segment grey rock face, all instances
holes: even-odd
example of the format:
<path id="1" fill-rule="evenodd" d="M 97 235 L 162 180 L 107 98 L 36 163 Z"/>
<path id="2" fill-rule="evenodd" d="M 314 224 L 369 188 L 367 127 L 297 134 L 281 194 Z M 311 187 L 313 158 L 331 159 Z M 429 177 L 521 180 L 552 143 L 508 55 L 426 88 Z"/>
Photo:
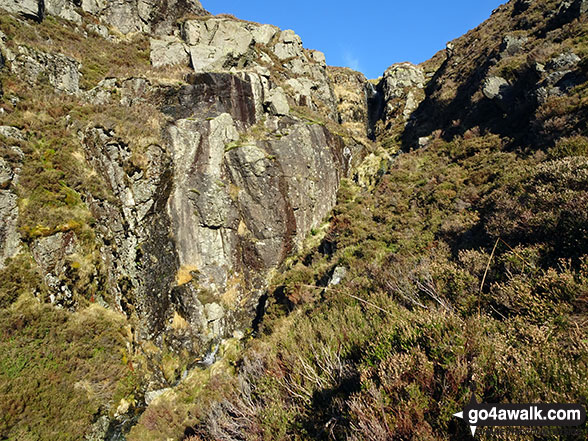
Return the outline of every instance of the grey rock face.
<path id="1" fill-rule="evenodd" d="M 196 334 L 205 335 L 207 328 L 212 339 L 231 334 L 234 330 L 247 325 L 257 301 L 263 291 L 266 274 L 300 244 L 309 230 L 319 224 L 334 204 L 339 180 L 345 172 L 342 144 L 322 127 L 273 119 L 269 124 L 288 134 L 277 140 L 240 143 L 235 121 L 227 112 L 209 121 L 179 120 L 169 128 L 174 166 L 174 190 L 168 204 L 180 266 L 196 275 L 195 286 L 213 294 L 214 301 L 206 303 L 192 287 L 181 286 L 177 295 L 184 299 L 179 305 L 192 305 L 181 310 Z M 227 289 L 237 298 L 230 303 L 243 305 L 235 310 L 225 303 Z"/>
<path id="2" fill-rule="evenodd" d="M 186 14 L 204 15 L 208 14 L 197 0 L 164 0 L 160 1 L 148 0 L 122 0 L 118 1 L 96 0 L 82 0 L 81 7 L 84 11 L 98 16 L 103 23 L 116 27 L 121 33 L 126 34 L 133 32 L 141 32 L 152 33 L 156 35 L 170 35 L 174 32 L 176 21 Z"/>
<path id="3" fill-rule="evenodd" d="M 423 100 L 425 96 L 423 91 L 426 80 L 423 70 L 418 66 L 416 66 L 411 63 L 401 63 L 393 65 L 387 69 L 381 81 L 374 90 L 370 91 L 372 105 L 370 107 L 375 108 L 374 112 L 370 116 L 370 126 L 376 127 L 376 121 L 381 120 L 387 128 L 398 124 L 405 125 L 410 118 L 412 114 Z M 374 135 L 378 131 L 374 129 Z"/>
<path id="4" fill-rule="evenodd" d="M 69 94 L 79 94 L 79 83 L 80 75 L 77 61 L 71 58 L 61 54 L 50 54 L 23 47 L 19 47 L 20 52 L 11 64 L 12 72 L 32 83 L 39 81 L 45 80 L 57 90 Z"/>
<path id="5" fill-rule="evenodd" d="M 17 196 L 12 192 L 8 190 L 0 190 L 0 269 L 4 267 L 5 262 L 7 258 L 15 256 L 20 248 L 20 236 L 17 230 L 18 213 Z"/>
<path id="6" fill-rule="evenodd" d="M 347 273 L 347 269 L 343 266 L 337 266 L 334 270 L 330 280 L 329 282 L 329 286 L 335 286 L 341 283 L 345 277 Z"/>
<path id="7" fill-rule="evenodd" d="M 282 88 L 278 87 L 273 89 L 270 91 L 265 103 L 270 113 L 274 115 L 287 115 L 290 110 L 286 96 Z"/>
<path id="8" fill-rule="evenodd" d="M 157 67 L 177 65 L 184 65 L 188 66 L 190 63 L 189 47 L 180 40 L 174 37 L 164 37 L 160 39 L 150 39 L 150 58 L 152 66 L 157 68 Z"/>
<path id="9" fill-rule="evenodd" d="M 82 18 L 80 14 L 76 11 L 76 4 L 71 0 L 44 0 L 46 14 L 56 16 L 64 19 L 78 23 L 82 23 Z"/>
<path id="10" fill-rule="evenodd" d="M 18 182 L 19 177 L 24 156 L 20 148 L 13 146 L 6 146 L 10 154 L 8 157 L 0 157 L 0 269 L 4 267 L 7 258 L 13 257 L 17 255 L 21 247 L 20 240 L 20 235 L 17 230 L 18 212 L 17 197 L 15 193 L 15 188 Z M 22 140 L 23 136 L 19 130 L 13 127 L 4 126 L 0 126 L 0 134 L 9 140 Z"/>
<path id="11" fill-rule="evenodd" d="M 20 15 L 20 16 L 38 21 L 42 21 L 45 12 L 44 3 L 42 0 L 0 0 L 0 8 L 4 9 L 9 12 Z"/>
<path id="12" fill-rule="evenodd" d="M 75 233 L 69 232 L 67 233 L 60 233 L 47 237 L 35 240 L 31 246 L 31 250 L 34 258 L 37 263 L 45 273 L 45 281 L 50 290 L 50 302 L 60 307 L 71 308 L 75 307 L 72 290 L 68 283 L 66 272 L 67 270 L 67 258 L 80 251 Z"/>
<path id="13" fill-rule="evenodd" d="M 283 30 L 280 35 L 278 42 L 275 46 L 273 50 L 275 54 L 280 60 L 284 60 L 289 58 L 298 57 L 304 57 L 304 53 L 301 38 L 291 30 Z"/>
<path id="14" fill-rule="evenodd" d="M 240 59 L 250 52 L 254 43 L 265 44 L 269 43 L 278 30 L 274 26 L 266 25 L 259 25 L 222 18 L 209 18 L 204 20 L 189 20 L 184 23 L 182 30 L 182 37 L 189 46 L 194 70 L 198 72 L 213 71 L 220 71 L 237 64 Z"/>
<path id="15" fill-rule="evenodd" d="M 94 15 L 102 23 L 123 33 L 152 32 L 150 60 L 154 67 L 191 65 L 194 70 L 181 85 L 154 84 L 142 78 L 106 78 L 93 90 L 80 92 L 78 62 L 59 54 L 49 54 L 22 47 L 9 66 L 20 77 L 47 82 L 59 91 L 79 95 L 91 103 L 130 106 L 148 100 L 156 102 L 167 121 L 159 143 L 137 148 L 106 127 L 88 127 L 79 133 L 89 167 L 103 180 L 108 196 L 84 195 L 94 218 L 110 305 L 136 319 L 138 338 L 202 353 L 216 344 L 218 340 L 249 327 L 270 273 L 291 253 L 300 247 L 309 230 L 320 225 L 335 203 L 340 179 L 347 174 L 355 147 L 350 148 L 321 124 L 291 116 L 290 104 L 301 105 L 337 120 L 337 104 L 328 75 L 324 54 L 304 49 L 300 38 L 292 31 L 281 32 L 278 28 L 216 17 L 192 18 L 176 28 L 176 20 L 186 13 L 204 13 L 199 4 L 181 0 L 154 1 L 140 0 L 85 0 L 81 1 L 47 0 L 47 12 L 76 22 L 81 11 Z M 31 253 L 46 276 L 54 305 L 73 308 L 74 287 L 67 284 L 67 264 L 79 251 L 74 233 L 60 233 L 31 242 Z M 17 206 L 15 195 L 7 193 L 6 201 L 0 199 L 3 224 L 16 231 Z M 14 164 L 0 162 L 0 192 L 9 192 L 15 179 Z"/>
<path id="16" fill-rule="evenodd" d="M 171 35 L 176 29 L 177 20 L 187 14 L 202 15 L 208 15 L 198 0 L 103 0 L 0 0 L 0 7 L 10 12 L 42 22 L 45 13 L 78 23 L 82 22 L 81 11 L 97 16 L 105 24 L 115 27 L 122 33 L 141 32 L 152 33 L 156 35 Z"/>
<path id="17" fill-rule="evenodd" d="M 424 88 L 425 78 L 424 73 L 421 68 L 410 63 L 401 63 L 392 66 L 385 71 L 384 76 L 386 97 L 392 98 L 402 96 L 405 88 L 410 87 Z"/>
<path id="18" fill-rule="evenodd" d="M 90 199 L 89 205 L 100 225 L 98 232 L 104 243 L 102 254 L 108 271 L 109 285 L 121 310 L 140 317 L 142 338 L 156 339 L 162 336 L 189 350 L 206 347 L 219 339 L 249 327 L 270 271 L 301 244 L 310 229 L 319 225 L 335 203 L 339 180 L 347 173 L 351 152 L 342 141 L 320 125 L 312 125 L 287 116 L 287 102 L 283 110 L 277 96 L 285 97 L 279 88 L 273 87 L 264 75 L 242 71 L 238 74 L 218 73 L 198 73 L 188 76 L 186 85 L 179 87 L 165 86 L 156 91 L 162 109 L 173 121 L 165 130 L 165 146 L 152 146 L 147 152 L 147 166 L 133 166 L 131 149 L 109 131 L 101 128 L 90 129 L 83 139 L 88 160 L 107 183 L 116 201 Z M 180 333 L 173 329 L 172 317 L 180 316 L 186 325 Z M 262 137 L 244 140 L 243 135 L 255 126 Z"/>
<path id="19" fill-rule="evenodd" d="M 140 333 L 142 338 L 153 338 L 163 329 L 169 302 L 169 291 L 175 277 L 176 265 L 176 255 L 172 240 L 168 235 L 170 222 L 164 208 L 171 189 L 171 175 L 170 160 L 163 148 L 157 145 L 150 145 L 144 154 L 145 169 L 134 166 L 129 147 L 111 132 L 102 128 L 93 128 L 86 132 L 83 139 L 87 160 L 104 179 L 117 202 L 90 197 L 88 204 L 99 223 L 97 231 L 104 243 L 102 254 L 105 266 L 109 269 L 108 279 L 109 290 L 120 310 L 130 315 L 136 314 L 140 320 L 141 326 Z"/>
<path id="20" fill-rule="evenodd" d="M 536 71 L 542 78 L 535 91 L 535 96 L 539 103 L 544 103 L 550 96 L 560 96 L 567 92 L 574 87 L 585 81 L 583 75 L 577 72 L 576 68 L 581 59 L 577 55 L 572 52 L 564 52 L 551 60 L 544 66 L 537 66 Z"/>
<path id="21" fill-rule="evenodd" d="M 333 86 L 335 94 L 337 98 L 337 108 L 339 116 L 339 122 L 345 127 L 351 130 L 358 136 L 365 136 L 368 128 L 368 116 L 367 91 L 368 87 L 373 86 L 367 80 L 364 75 L 346 68 L 329 68 L 329 73 L 333 80 Z"/>
<path id="22" fill-rule="evenodd" d="M 572 52 L 564 52 L 547 63 L 546 68 L 549 70 L 555 70 L 559 71 L 573 69 L 581 60 L 581 58 Z"/>

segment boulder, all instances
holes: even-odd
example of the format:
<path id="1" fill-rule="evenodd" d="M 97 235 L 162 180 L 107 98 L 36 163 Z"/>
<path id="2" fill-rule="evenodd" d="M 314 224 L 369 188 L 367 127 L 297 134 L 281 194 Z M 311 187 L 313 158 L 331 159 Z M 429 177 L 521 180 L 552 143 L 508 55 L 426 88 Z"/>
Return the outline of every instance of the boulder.
<path id="1" fill-rule="evenodd" d="M 385 91 L 388 98 L 397 97 L 402 95 L 406 87 L 414 87 L 422 89 L 424 87 L 425 77 L 423 70 L 419 67 L 410 63 L 400 63 L 391 66 L 384 72 Z"/>
<path id="2" fill-rule="evenodd" d="M 550 60 L 546 65 L 546 69 L 553 71 L 560 71 L 569 70 L 575 67 L 582 59 L 573 52 L 565 52 Z"/>
<path id="3" fill-rule="evenodd" d="M 508 35 L 503 38 L 503 41 L 500 49 L 502 56 L 511 56 L 515 55 L 520 52 L 523 48 L 524 44 L 528 41 L 528 37 L 524 36 L 518 36 Z"/>
<path id="4" fill-rule="evenodd" d="M 270 43 L 270 42 L 277 33 L 280 30 L 274 26 L 268 24 L 255 27 L 252 31 L 252 35 L 255 42 L 259 44 L 266 45 Z"/>
<path id="5" fill-rule="evenodd" d="M 245 54 L 253 43 L 254 39 L 250 24 L 242 22 L 226 19 L 211 18 L 206 20 L 189 20 L 184 23 L 182 32 L 184 40 L 190 45 L 209 46 L 220 49 L 224 53 L 232 53 L 237 57 Z"/>
<path id="6" fill-rule="evenodd" d="M 300 38 L 294 31 L 290 30 L 285 30 L 280 33 L 278 40 L 273 49 L 274 54 L 281 60 L 296 57 L 304 57 L 302 42 Z"/>
<path id="7" fill-rule="evenodd" d="M 422 69 L 418 66 L 406 62 L 393 65 L 386 70 L 382 79 L 376 88 L 376 92 L 381 93 L 379 97 L 385 105 L 382 109 L 382 114 L 381 118 L 388 124 L 405 124 L 412 114 L 423 100 L 425 96 L 423 89 L 426 81 L 425 75 Z"/>
<path id="8" fill-rule="evenodd" d="M 223 50 L 219 48 L 206 45 L 195 45 L 190 47 L 190 56 L 193 69 L 197 72 L 211 72 L 224 70 L 223 68 L 228 60 L 230 52 Z"/>
<path id="9" fill-rule="evenodd" d="M 11 138 L 15 140 L 21 141 L 25 139 L 25 138 L 22 132 L 18 128 L 10 126 L 0 126 L 0 135 L 1 135 L 7 138 Z"/>
<path id="10" fill-rule="evenodd" d="M 310 51 L 310 52 L 312 60 L 322 66 L 326 66 L 326 58 L 323 52 L 322 52 L 315 50 Z"/>
<path id="11" fill-rule="evenodd" d="M 311 80 L 307 78 L 302 77 L 298 78 L 291 78 L 286 81 L 286 85 L 291 89 L 295 103 L 300 106 L 305 106 L 311 108 L 315 107 L 312 102 L 313 87 L 315 87 L 315 83 Z"/>
<path id="12" fill-rule="evenodd" d="M 76 10 L 76 6 L 72 0 L 44 0 L 46 14 L 59 17 L 79 24 L 82 23 L 82 18 L 80 14 Z"/>
<path id="13" fill-rule="evenodd" d="M 334 286 L 338 285 L 342 282 L 345 277 L 347 273 L 347 269 L 343 266 L 337 266 L 334 270 L 330 280 L 328 284 L 330 286 Z"/>

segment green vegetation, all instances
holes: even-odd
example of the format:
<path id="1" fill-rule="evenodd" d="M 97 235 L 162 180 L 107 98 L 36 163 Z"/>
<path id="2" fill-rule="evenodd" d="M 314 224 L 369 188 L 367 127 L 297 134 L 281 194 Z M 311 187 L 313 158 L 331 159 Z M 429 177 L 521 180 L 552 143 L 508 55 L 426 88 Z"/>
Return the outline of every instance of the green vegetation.
<path id="1" fill-rule="evenodd" d="M 573 201 L 586 201 L 588 186 L 585 157 L 550 160 L 543 156 L 505 150 L 508 142 L 492 134 L 436 142 L 427 149 L 398 155 L 373 192 L 367 192 L 348 182 L 342 186 L 330 229 L 320 246 L 292 261 L 276 279 L 259 338 L 251 341 L 241 358 L 238 379 L 213 388 L 224 397 L 203 416 L 194 415 L 195 439 L 228 439 L 237 432 L 247 439 L 440 439 L 465 437 L 468 428 L 452 416 L 468 401 L 473 387 L 484 402 L 584 402 L 588 397 L 588 388 L 584 380 L 588 371 L 588 336 L 584 325 L 588 290 L 588 245 L 584 219 Z M 326 287 L 335 266 L 348 269 L 342 284 Z"/>
<path id="2" fill-rule="evenodd" d="M 138 379 L 127 359 L 128 330 L 123 317 L 95 306 L 73 314 L 40 304 L 34 299 L 25 296 L 11 308 L 0 310 L 0 415 L 0 438 L 8 440 L 81 440 L 88 431 L 100 409 L 124 398 L 132 404 L 137 393 Z"/>
<path id="3" fill-rule="evenodd" d="M 174 345 L 169 334 L 136 344 L 136 313 L 130 310 L 130 319 L 95 304 L 99 300 L 111 301 L 100 246 L 89 200 L 117 202 L 99 172 L 91 167 L 81 139 L 90 127 L 102 127 L 130 149 L 132 170 L 146 170 L 146 148 L 161 141 L 162 116 L 148 100 L 121 105 L 122 79 L 104 104 L 91 104 L 79 97 L 57 94 L 45 83 L 33 87 L 5 72 L 0 73 L 2 124 L 21 128 L 25 140 L 0 139 L 0 154 L 10 162 L 17 162 L 8 146 L 17 145 L 24 154 L 18 184 L 10 183 L 18 197 L 22 250 L 0 272 L 0 440 L 77 440 L 85 438 L 100 416 L 113 416 L 121 405 L 126 419 L 138 418 L 128 437 L 129 441 L 170 439 L 219 440 L 349 439 L 354 440 L 428 440 L 465 439 L 469 429 L 452 415 L 463 408 L 475 388 L 477 399 L 487 402 L 588 402 L 588 131 L 588 23 L 585 17 L 549 30 L 549 14 L 558 9 L 560 0 L 534 1 L 525 15 L 513 14 L 514 1 L 497 11 L 493 18 L 455 42 L 453 61 L 446 63 L 444 52 L 423 65 L 426 72 L 435 74 L 428 84 L 417 127 L 381 123 L 378 144 L 364 141 L 366 158 L 353 179 L 342 180 L 336 206 L 326 224 L 311 231 L 300 255 L 288 258 L 271 281 L 263 318 L 248 338 L 222 342 L 217 363 L 182 374 L 195 365 L 188 338 Z M 82 88 L 89 89 L 107 76 L 126 77 L 149 71 L 147 37 L 137 36 L 110 41 L 92 34 L 84 39 L 72 24 L 49 17 L 38 25 L 23 24 L 6 13 L 0 17 L 0 29 L 9 36 L 8 47 L 22 45 L 75 57 L 82 65 Z M 489 75 L 500 75 L 531 97 L 538 85 L 528 78 L 567 49 L 583 58 L 574 70 L 574 86 L 537 100 L 516 118 L 481 94 L 482 81 Z M 75 235 L 79 251 L 65 259 L 63 280 L 74 296 L 72 312 L 50 306 L 46 274 L 33 257 L 36 242 L 60 232 Z M 327 118 L 320 102 L 317 110 L 293 106 L 291 115 L 350 140 L 354 134 Z M 262 120 L 225 147 L 226 153 L 254 141 L 278 139 L 288 132 L 269 130 Z M 500 48 L 505 32 L 528 37 L 523 52 L 502 57 Z M 144 392 L 155 385 L 171 387 L 140 414 Z M 167 323 L 179 337 L 187 337 L 190 324 L 177 312 Z M 270 77 L 279 85 L 291 76 L 270 51 L 276 63 Z M 431 140 L 424 149 L 410 151 L 409 135 L 425 135 Z M 203 305 L 215 300 L 213 292 L 194 290 Z M 339 284 L 330 284 L 333 274 L 345 274 Z M 193 271 L 181 275 L 189 282 Z M 229 188 L 235 199 L 239 188 Z"/>
<path id="4" fill-rule="evenodd" d="M 40 24 L 32 24 L 17 20 L 9 14 L 3 14 L 0 18 L 0 28 L 9 38 L 8 45 L 14 49 L 19 45 L 31 47 L 49 53 L 61 53 L 76 59 L 81 63 L 81 88 L 89 89 L 95 86 L 106 77 L 129 77 L 150 70 L 148 38 L 142 33 L 131 37 L 123 37 L 117 42 L 112 42 L 91 32 L 85 37 L 77 30 L 74 23 L 48 16 Z"/>

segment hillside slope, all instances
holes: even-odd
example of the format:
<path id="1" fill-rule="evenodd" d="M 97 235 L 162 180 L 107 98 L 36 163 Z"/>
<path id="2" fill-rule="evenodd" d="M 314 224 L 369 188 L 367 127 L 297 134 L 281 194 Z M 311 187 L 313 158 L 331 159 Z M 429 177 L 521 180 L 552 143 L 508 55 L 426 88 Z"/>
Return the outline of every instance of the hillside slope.
<path id="1" fill-rule="evenodd" d="M 0 440 L 282 440 L 286 439 L 413 440 L 471 439 L 469 428 L 454 416 L 474 394 L 482 402 L 588 402 L 588 343 L 588 3 L 584 0 L 513 0 L 498 8 L 489 19 L 420 66 L 398 63 L 373 82 L 350 69 L 327 66 L 323 53 L 306 49 L 293 31 L 207 13 L 197 1 L 0 1 L 0 125 Z M 565 439 L 586 439 L 585 431 Z"/>
<path id="2" fill-rule="evenodd" d="M 585 2 L 512 1 L 496 10 L 490 19 L 421 66 L 406 64 L 392 66 L 372 89 L 368 88 L 368 117 L 373 136 L 391 151 L 400 150 L 371 191 L 345 180 L 326 232 L 310 238 L 307 251 L 285 263 L 282 273 L 274 279 L 257 338 L 251 340 L 242 355 L 229 357 L 233 367 L 214 366 L 205 389 L 193 389 L 187 383 L 146 412 L 132 434 L 157 434 L 157 414 L 187 415 L 194 423 L 185 430 L 194 440 L 287 439 L 427 440 L 471 439 L 468 427 L 455 417 L 474 391 L 481 402 L 586 402 L 588 266 L 587 194 L 586 42 L 588 26 Z M 560 439 L 585 439 L 585 432 Z"/>

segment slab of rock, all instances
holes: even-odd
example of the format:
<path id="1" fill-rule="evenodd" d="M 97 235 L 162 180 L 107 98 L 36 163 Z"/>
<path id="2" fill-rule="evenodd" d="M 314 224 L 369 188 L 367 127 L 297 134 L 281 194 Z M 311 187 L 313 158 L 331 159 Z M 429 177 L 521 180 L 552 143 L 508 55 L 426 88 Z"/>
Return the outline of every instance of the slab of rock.
<path id="1" fill-rule="evenodd" d="M 77 23 L 82 23 L 82 18 L 80 14 L 76 11 L 76 4 L 71 0 L 44 0 L 46 14 L 56 16 Z"/>
<path id="2" fill-rule="evenodd" d="M 79 86 L 80 74 L 78 69 L 80 64 L 74 59 L 61 54 L 51 54 L 20 46 L 19 53 L 11 64 L 12 72 L 29 82 L 35 83 L 45 77 L 49 83 L 57 90 L 69 94 L 78 94 L 80 91 Z"/>
<path id="3" fill-rule="evenodd" d="M 211 18 L 206 20 L 189 20 L 184 23 L 183 30 L 183 37 L 187 44 L 191 45 L 196 45 L 211 46 L 220 49 L 226 53 L 231 52 L 237 57 L 246 53 L 254 41 L 254 38 L 251 25 L 247 23 L 228 19 Z"/>
<path id="4" fill-rule="evenodd" d="M 287 99 L 286 95 L 281 87 L 276 87 L 278 88 L 271 89 L 266 99 L 265 104 L 270 113 L 274 115 L 285 115 L 289 114 L 290 108 Z"/>
<path id="5" fill-rule="evenodd" d="M 8 190 L 0 190 L 0 269 L 4 268 L 5 262 L 7 258 L 14 257 L 20 249 L 20 235 L 17 229 L 18 215 L 17 196 L 12 192 Z"/>
<path id="6" fill-rule="evenodd" d="M 0 126 L 0 135 L 1 135 L 7 138 L 12 138 L 12 139 L 21 141 L 25 139 L 24 135 L 23 135 L 22 131 L 15 127 L 9 126 Z"/>
<path id="7" fill-rule="evenodd" d="M 296 57 L 303 57 L 304 53 L 301 38 L 292 30 L 285 30 L 280 33 L 278 40 L 273 49 L 274 54 L 281 60 Z"/>
<path id="8" fill-rule="evenodd" d="M 582 59 L 573 52 L 565 52 L 550 60 L 546 65 L 547 70 L 555 70 L 559 71 L 568 70 L 574 68 Z"/>
<path id="9" fill-rule="evenodd" d="M 482 90 L 485 97 L 492 100 L 497 99 L 503 99 L 506 91 L 509 89 L 510 85 L 507 80 L 501 77 L 493 76 L 485 79 Z"/>
<path id="10" fill-rule="evenodd" d="M 150 58 L 152 66 L 157 68 L 158 67 L 178 65 L 190 66 L 190 56 L 188 46 L 182 41 L 175 37 L 164 37 L 160 39 L 150 39 Z"/>
<path id="11" fill-rule="evenodd" d="M 280 30 L 274 26 L 265 24 L 255 28 L 251 31 L 254 41 L 259 44 L 266 45 L 270 43 L 270 42 L 277 33 Z"/>
<path id="12" fill-rule="evenodd" d="M 501 52 L 502 56 L 511 56 L 515 55 L 520 52 L 523 48 L 524 44 L 528 41 L 528 37 L 524 36 L 518 36 L 508 35 L 503 38 L 503 41 L 501 47 Z"/>
<path id="13" fill-rule="evenodd" d="M 200 45 L 193 45 L 189 47 L 190 52 L 191 64 L 195 72 L 212 72 L 223 71 L 226 64 L 231 53 L 230 48 L 229 50 L 211 46 L 199 44 Z"/>

